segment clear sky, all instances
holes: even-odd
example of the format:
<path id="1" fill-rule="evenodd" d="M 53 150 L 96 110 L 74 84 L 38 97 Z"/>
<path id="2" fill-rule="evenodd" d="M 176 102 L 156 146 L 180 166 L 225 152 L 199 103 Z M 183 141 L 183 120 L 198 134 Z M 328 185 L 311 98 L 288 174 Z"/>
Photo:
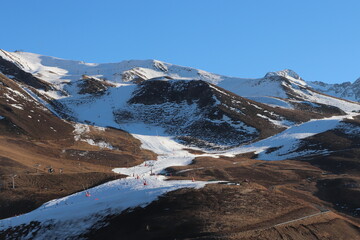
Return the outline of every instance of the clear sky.
<path id="1" fill-rule="evenodd" d="M 21 50 L 68 59 L 81 60 L 88 62 L 115 62 L 131 59 L 156 59 L 175 64 L 193 67 L 225 75 L 241 77 L 262 77 L 266 72 L 281 70 L 287 68 L 294 70 L 304 79 L 310 81 L 340 82 L 353 81 L 360 77 L 360 0 L 328 0 L 177 0 L 61 0 L 57 1 L 45 0 L 10 0 L 1 2 L 0 19 L 1 23 L 0 48 L 10 51 Z"/>

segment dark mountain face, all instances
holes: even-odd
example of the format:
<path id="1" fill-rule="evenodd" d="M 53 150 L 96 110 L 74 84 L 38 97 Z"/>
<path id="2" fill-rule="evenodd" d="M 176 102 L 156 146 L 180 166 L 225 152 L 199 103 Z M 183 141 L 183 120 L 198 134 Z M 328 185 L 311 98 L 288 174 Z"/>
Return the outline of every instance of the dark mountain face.
<path id="1" fill-rule="evenodd" d="M 51 85 L 35 77 L 31 74 L 24 71 L 15 65 L 14 63 L 7 61 L 1 57 L 0 58 L 0 72 L 4 74 L 5 75 L 12 76 L 12 80 L 13 79 L 19 82 L 26 84 L 35 88 L 45 90 L 45 91 L 53 89 Z"/>
<path id="2" fill-rule="evenodd" d="M 78 85 L 79 89 L 80 89 L 78 93 L 81 94 L 90 94 L 101 95 L 105 93 L 105 92 L 108 88 L 104 83 L 100 82 L 100 81 L 90 77 L 83 77 L 83 79 L 79 81 Z"/>
<path id="3" fill-rule="evenodd" d="M 115 112 L 116 118 L 119 123 L 126 121 L 138 121 L 165 127 L 168 133 L 176 135 L 180 141 L 199 146 L 209 147 L 221 145 L 227 146 L 236 145 L 253 140 L 259 136 L 259 130 L 243 123 L 237 115 L 224 111 L 221 107 L 221 103 L 218 98 L 217 88 L 203 81 L 195 81 L 148 81 L 141 83 L 128 102 L 129 106 L 129 110 L 119 110 Z"/>
<path id="4" fill-rule="evenodd" d="M 244 98 L 210 83 L 199 80 L 174 80 L 170 81 L 154 80 L 149 80 L 141 83 L 128 101 L 129 109 L 119 109 L 114 112 L 118 123 L 133 122 L 142 122 L 160 126 L 165 128 L 169 134 L 176 135 L 178 139 L 187 144 L 195 145 L 199 147 L 229 146 L 235 146 L 271 136 L 282 131 L 287 127 L 281 123 L 287 122 L 300 123 L 315 118 L 345 114 L 339 108 L 322 104 L 315 104 L 304 101 L 297 101 L 293 103 L 296 109 L 288 109 L 273 107 Z M 270 76 L 275 81 L 282 81 L 283 77 L 279 76 Z"/>
<path id="5" fill-rule="evenodd" d="M 174 135 L 181 141 L 187 144 L 195 145 L 199 147 L 234 146 L 270 136 L 283 130 L 284 126 L 275 122 L 288 121 L 300 122 L 310 118 L 304 114 L 300 114 L 296 111 L 270 107 L 236 95 L 226 90 L 201 80 L 182 80 L 166 81 L 152 80 L 141 83 L 128 101 L 129 109 L 119 109 L 114 112 L 118 123 L 133 122 L 143 122 L 149 124 L 157 125 L 165 128 L 169 134 Z"/>
<path id="6" fill-rule="evenodd" d="M 163 104 L 167 102 L 176 103 L 181 103 L 185 101 L 187 104 L 191 104 L 196 103 L 200 108 L 215 104 L 214 96 L 209 84 L 203 81 L 147 81 L 142 83 L 138 89 L 134 92 L 132 97 L 129 101 L 129 103 L 134 104 L 143 104 L 148 105 L 159 104 Z"/>
<path id="7" fill-rule="evenodd" d="M 59 138 L 59 134 L 61 131 L 62 135 L 69 136 L 73 129 L 73 128 L 70 124 L 63 121 L 56 116 L 41 104 L 33 99 L 33 97 L 23 90 L 16 81 L 10 79 L 1 74 L 0 75 L 0 114 L 4 119 L 3 124 L 11 125 L 20 132 L 32 138 L 43 139 L 55 139 Z"/>

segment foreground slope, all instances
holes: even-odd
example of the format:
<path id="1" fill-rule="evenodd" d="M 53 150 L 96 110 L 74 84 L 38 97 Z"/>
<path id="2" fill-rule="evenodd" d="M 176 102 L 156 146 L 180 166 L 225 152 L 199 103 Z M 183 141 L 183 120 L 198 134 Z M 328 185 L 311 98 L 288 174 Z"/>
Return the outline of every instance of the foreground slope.
<path id="1" fill-rule="evenodd" d="M 317 181 L 330 175 L 322 175 L 322 170 L 303 162 L 292 161 L 270 162 L 259 161 L 242 158 L 231 158 L 217 159 L 198 157 L 194 165 L 185 167 L 177 167 L 172 169 L 173 179 L 190 179 L 193 175 L 197 179 L 226 179 L 231 183 L 225 184 L 208 185 L 204 188 L 196 190 L 184 189 L 169 193 L 163 197 L 144 208 L 137 208 L 119 215 L 108 216 L 109 225 L 100 229 L 95 229 L 84 236 L 89 239 L 111 239 L 113 235 L 121 236 L 125 239 L 238 239 L 323 239 L 360 239 L 360 233 L 359 222 L 337 213 L 330 205 L 314 196 Z"/>

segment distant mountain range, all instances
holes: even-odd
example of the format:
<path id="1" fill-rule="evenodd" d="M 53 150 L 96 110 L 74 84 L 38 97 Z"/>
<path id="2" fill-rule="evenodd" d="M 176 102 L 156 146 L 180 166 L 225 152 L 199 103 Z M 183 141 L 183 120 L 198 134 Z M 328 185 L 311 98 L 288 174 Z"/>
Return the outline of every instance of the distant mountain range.
<path id="1" fill-rule="evenodd" d="M 350 82 L 346 82 L 339 84 L 330 84 L 322 82 L 317 81 L 315 82 L 309 82 L 308 84 L 314 89 L 321 92 L 341 98 L 359 102 L 360 100 L 360 78 L 357 79 L 357 80 L 352 83 Z"/>

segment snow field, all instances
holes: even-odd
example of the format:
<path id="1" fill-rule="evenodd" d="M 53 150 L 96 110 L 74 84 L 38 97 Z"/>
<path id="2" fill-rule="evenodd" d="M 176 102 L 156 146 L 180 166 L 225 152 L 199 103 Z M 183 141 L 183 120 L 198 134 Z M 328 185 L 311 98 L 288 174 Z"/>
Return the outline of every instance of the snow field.
<path id="1" fill-rule="evenodd" d="M 306 151 L 294 152 L 299 145 L 301 140 L 326 131 L 336 128 L 343 119 L 350 118 L 354 115 L 350 114 L 345 116 L 336 116 L 328 118 L 313 120 L 301 124 L 290 126 L 289 128 L 278 134 L 262 140 L 251 144 L 245 145 L 222 152 L 216 154 L 232 157 L 239 154 L 250 152 L 255 152 L 259 156 L 256 158 L 263 160 L 283 160 L 291 158 L 303 156 L 309 154 L 315 154 L 326 153 L 324 152 L 308 152 Z M 272 151 L 267 151 L 272 149 Z"/>

